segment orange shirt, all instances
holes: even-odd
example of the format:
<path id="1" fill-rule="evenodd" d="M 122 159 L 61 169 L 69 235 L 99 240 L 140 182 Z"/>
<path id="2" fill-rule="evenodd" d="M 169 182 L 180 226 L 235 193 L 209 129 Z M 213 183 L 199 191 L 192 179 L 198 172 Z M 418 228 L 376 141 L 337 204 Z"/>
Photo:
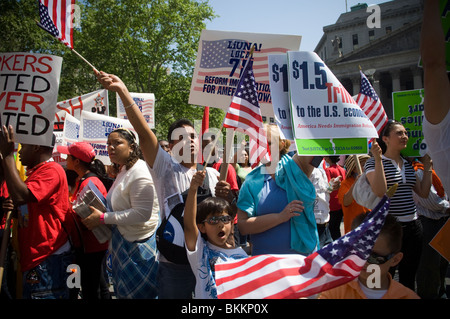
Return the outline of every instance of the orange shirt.
<path id="1" fill-rule="evenodd" d="M 338 191 L 338 198 L 339 202 L 342 206 L 344 226 L 345 233 L 348 233 L 351 229 L 351 224 L 354 218 L 360 214 L 369 212 L 370 210 L 360 205 L 353 200 L 349 206 L 344 206 L 343 202 L 344 196 L 355 182 L 355 177 L 348 177 L 340 183 L 341 185 Z"/>
<path id="2" fill-rule="evenodd" d="M 331 289 L 323 292 L 320 294 L 319 299 L 368 299 L 362 290 L 358 281 L 358 278 L 352 281 L 340 286 Z M 392 276 L 388 273 L 390 282 L 389 283 L 389 287 L 386 293 L 381 299 L 421 299 L 415 292 L 396 281 L 392 279 Z"/>

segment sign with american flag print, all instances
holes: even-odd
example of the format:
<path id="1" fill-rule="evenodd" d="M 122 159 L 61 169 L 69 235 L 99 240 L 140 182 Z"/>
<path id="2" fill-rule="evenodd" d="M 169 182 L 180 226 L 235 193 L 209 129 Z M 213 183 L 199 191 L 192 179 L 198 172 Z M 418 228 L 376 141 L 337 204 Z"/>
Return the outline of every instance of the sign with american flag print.
<path id="1" fill-rule="evenodd" d="M 241 73 L 249 57 L 251 49 L 254 48 L 253 59 L 254 63 L 253 68 L 256 81 L 259 102 L 262 116 L 268 121 L 273 118 L 273 112 L 270 92 L 268 62 L 268 55 L 285 53 L 290 50 L 298 50 L 300 46 L 301 36 L 251 33 L 203 30 L 200 38 L 195 70 L 192 81 L 189 99 L 189 104 L 220 108 L 226 111 L 230 104 L 240 78 Z"/>
<path id="2" fill-rule="evenodd" d="M 128 120 L 102 115 L 90 112 L 83 111 L 81 115 L 79 136 L 78 140 L 90 143 L 93 147 L 96 153 L 96 158 L 101 160 L 106 165 L 110 165 L 111 163 L 107 149 L 107 143 L 108 135 L 117 128 L 122 128 L 122 127 L 134 132 L 137 139 L 137 134 L 131 124 Z"/>
<path id="3" fill-rule="evenodd" d="M 152 93 L 134 93 L 130 92 L 130 94 L 143 115 L 150 128 L 155 128 L 155 95 Z M 123 119 L 128 119 L 124 106 L 118 94 L 116 93 L 117 117 Z"/>

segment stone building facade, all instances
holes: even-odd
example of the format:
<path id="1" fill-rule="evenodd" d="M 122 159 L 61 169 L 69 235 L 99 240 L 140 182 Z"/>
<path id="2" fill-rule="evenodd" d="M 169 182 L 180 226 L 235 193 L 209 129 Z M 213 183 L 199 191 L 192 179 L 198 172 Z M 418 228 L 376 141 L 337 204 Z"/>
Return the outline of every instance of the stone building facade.
<path id="1" fill-rule="evenodd" d="M 351 8 L 351 11 L 341 14 L 336 23 L 323 28 L 324 34 L 314 50 L 333 72 L 350 94 L 357 95 L 360 88 L 360 78 L 359 67 L 367 75 L 373 86 L 379 96 L 389 118 L 393 118 L 392 101 L 392 92 L 423 88 L 423 70 L 418 66 L 420 57 L 419 48 L 423 8 L 420 0 L 394 0 L 380 4 L 375 8 L 366 4 L 359 4 Z"/>

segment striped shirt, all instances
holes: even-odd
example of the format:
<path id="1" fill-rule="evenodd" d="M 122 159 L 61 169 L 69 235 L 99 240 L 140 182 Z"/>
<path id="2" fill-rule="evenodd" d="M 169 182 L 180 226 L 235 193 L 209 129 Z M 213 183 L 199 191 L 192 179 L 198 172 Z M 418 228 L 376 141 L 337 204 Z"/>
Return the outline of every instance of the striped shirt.
<path id="1" fill-rule="evenodd" d="M 401 170 L 395 160 L 391 160 L 383 155 L 382 160 L 388 189 L 397 182 L 398 184 L 398 188 L 391 200 L 389 211 L 389 213 L 396 217 L 401 222 L 408 222 L 417 219 L 417 211 L 415 203 L 413 199 L 413 189 L 416 183 L 416 178 L 415 171 L 410 162 L 404 159 L 403 160 L 403 164 Z M 373 157 L 368 159 L 364 168 L 366 173 L 370 172 L 375 170 L 375 161 Z"/>

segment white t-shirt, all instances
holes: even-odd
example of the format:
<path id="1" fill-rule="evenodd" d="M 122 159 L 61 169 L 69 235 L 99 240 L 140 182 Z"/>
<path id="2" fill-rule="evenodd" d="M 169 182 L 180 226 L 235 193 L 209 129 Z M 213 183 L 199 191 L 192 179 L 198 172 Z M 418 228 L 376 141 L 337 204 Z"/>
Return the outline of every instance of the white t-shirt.
<path id="1" fill-rule="evenodd" d="M 181 197 L 181 193 L 185 191 L 189 188 L 193 176 L 197 170 L 187 168 L 179 163 L 168 153 L 160 148 L 158 150 L 153 166 L 150 170 L 155 186 L 159 202 L 161 219 L 168 215 L 173 207 L 177 204 L 182 201 Z M 209 180 L 209 185 L 212 196 L 215 196 L 215 187 L 221 174 L 216 170 L 207 166 L 207 173 Z"/>
<path id="2" fill-rule="evenodd" d="M 434 125 L 428 122 L 424 116 L 423 131 L 427 144 L 428 153 L 433 161 L 433 167 L 443 184 L 444 188 L 447 192 L 450 192 L 450 170 L 449 166 L 450 158 L 450 112 L 447 112 L 447 114 L 443 121 L 438 124 Z"/>
<path id="3" fill-rule="evenodd" d="M 186 248 L 188 259 L 192 270 L 196 278 L 195 294 L 194 299 L 217 299 L 217 294 L 214 273 L 214 266 L 218 260 L 224 261 L 231 260 L 240 259 L 248 257 L 247 253 L 239 246 L 235 248 L 229 249 L 221 248 L 210 243 L 203 239 L 200 232 L 199 233 L 197 239 L 196 246 L 194 251 L 190 251 Z"/>

